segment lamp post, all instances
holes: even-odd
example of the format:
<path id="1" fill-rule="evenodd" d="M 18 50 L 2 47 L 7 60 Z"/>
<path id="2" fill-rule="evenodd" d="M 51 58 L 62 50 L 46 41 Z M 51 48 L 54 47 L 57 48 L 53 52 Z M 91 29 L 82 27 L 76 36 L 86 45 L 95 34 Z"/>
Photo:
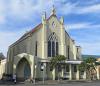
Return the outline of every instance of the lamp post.
<path id="1" fill-rule="evenodd" d="M 43 71 L 43 85 L 44 83 L 44 65 L 45 64 L 41 65 L 41 71 Z"/>
<path id="2" fill-rule="evenodd" d="M 37 65 L 35 63 L 34 70 L 34 83 L 35 85 L 36 73 L 36 69 Z"/>

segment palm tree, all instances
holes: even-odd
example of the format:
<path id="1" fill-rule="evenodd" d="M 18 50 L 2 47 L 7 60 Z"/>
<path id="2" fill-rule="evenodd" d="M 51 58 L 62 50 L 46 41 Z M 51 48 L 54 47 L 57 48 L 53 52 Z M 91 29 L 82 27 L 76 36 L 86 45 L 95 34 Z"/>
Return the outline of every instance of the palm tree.
<path id="1" fill-rule="evenodd" d="M 66 57 L 63 55 L 58 55 L 54 57 L 50 60 L 50 68 L 52 69 L 56 67 L 57 67 L 58 75 L 58 82 L 59 80 L 59 72 L 61 69 L 61 64 L 64 63 L 65 63 Z"/>
<path id="2" fill-rule="evenodd" d="M 91 80 L 93 80 L 93 78 L 95 74 L 94 72 L 96 72 L 96 66 L 99 64 L 96 62 L 96 58 L 92 57 L 88 57 L 90 58 L 87 58 L 84 60 L 83 61 L 79 66 L 80 71 L 86 71 L 86 72 Z"/>

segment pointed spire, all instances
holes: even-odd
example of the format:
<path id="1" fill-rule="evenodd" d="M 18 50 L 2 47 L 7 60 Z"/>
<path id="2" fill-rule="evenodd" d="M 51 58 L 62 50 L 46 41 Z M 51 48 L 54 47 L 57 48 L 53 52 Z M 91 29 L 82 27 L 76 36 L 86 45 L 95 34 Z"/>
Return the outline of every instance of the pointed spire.
<path id="1" fill-rule="evenodd" d="M 64 20 L 63 15 L 60 19 L 61 24 L 64 24 Z"/>
<path id="2" fill-rule="evenodd" d="M 45 20 L 46 22 L 46 12 L 43 12 L 42 19 L 42 24 Z"/>
<path id="3" fill-rule="evenodd" d="M 44 10 L 42 17 L 45 21 L 46 18 L 46 12 Z"/>
<path id="4" fill-rule="evenodd" d="M 56 10 L 53 4 L 51 15 L 56 15 Z"/>

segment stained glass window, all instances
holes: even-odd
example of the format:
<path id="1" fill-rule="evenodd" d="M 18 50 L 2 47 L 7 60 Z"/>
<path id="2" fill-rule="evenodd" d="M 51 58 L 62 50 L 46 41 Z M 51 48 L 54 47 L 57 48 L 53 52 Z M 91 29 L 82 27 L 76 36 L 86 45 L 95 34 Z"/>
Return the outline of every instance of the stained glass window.
<path id="1" fill-rule="evenodd" d="M 58 40 L 56 34 L 54 32 L 49 36 L 48 41 L 48 57 L 53 57 L 57 55 L 58 55 Z"/>

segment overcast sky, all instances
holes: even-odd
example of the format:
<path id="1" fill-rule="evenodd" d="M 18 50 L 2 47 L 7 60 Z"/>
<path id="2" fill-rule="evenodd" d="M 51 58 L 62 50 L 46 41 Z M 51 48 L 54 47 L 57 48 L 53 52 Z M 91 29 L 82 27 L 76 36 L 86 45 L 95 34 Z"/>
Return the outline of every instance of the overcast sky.
<path id="1" fill-rule="evenodd" d="M 65 28 L 73 39 L 75 39 L 76 43 L 82 47 L 82 54 L 91 54 L 100 55 L 100 0 L 0 0 L 0 52 L 3 52 L 5 56 L 6 55 L 8 48 L 9 44 L 10 45 L 22 36 L 26 31 L 30 30 L 35 27 L 35 26 L 41 22 L 41 16 L 45 10 L 47 12 L 47 16 L 49 17 L 52 6 L 53 5 L 55 5 L 56 11 L 58 18 L 60 18 L 60 16 L 64 16 L 65 22 Z"/>

